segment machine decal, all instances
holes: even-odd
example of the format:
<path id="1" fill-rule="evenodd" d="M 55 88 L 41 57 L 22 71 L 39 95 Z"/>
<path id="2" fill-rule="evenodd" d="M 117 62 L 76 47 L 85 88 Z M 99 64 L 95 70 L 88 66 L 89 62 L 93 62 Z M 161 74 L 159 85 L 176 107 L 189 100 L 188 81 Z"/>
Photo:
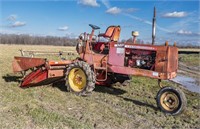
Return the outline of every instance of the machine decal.
<path id="1" fill-rule="evenodd" d="M 129 45 L 125 45 L 125 48 L 140 49 L 151 50 L 155 50 L 155 48 L 146 46 L 137 46 Z"/>
<path id="2" fill-rule="evenodd" d="M 118 47 L 124 47 L 126 45 L 122 44 L 116 44 L 113 46 Z"/>
<path id="3" fill-rule="evenodd" d="M 152 74 L 153 76 L 157 76 L 158 78 L 158 72 L 153 72 Z"/>
<path id="4" fill-rule="evenodd" d="M 123 54 L 124 52 L 124 48 L 117 48 L 116 53 L 119 54 Z"/>

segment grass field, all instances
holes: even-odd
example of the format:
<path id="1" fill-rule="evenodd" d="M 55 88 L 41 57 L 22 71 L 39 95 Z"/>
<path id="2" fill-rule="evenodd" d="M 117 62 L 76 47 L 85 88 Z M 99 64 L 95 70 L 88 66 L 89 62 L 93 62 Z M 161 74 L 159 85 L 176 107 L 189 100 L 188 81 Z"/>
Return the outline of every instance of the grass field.
<path id="1" fill-rule="evenodd" d="M 193 54 L 189 55 L 185 54 L 180 54 L 179 56 L 179 60 L 185 64 L 189 66 L 198 67 L 200 66 L 200 58 L 199 60 L 200 56 L 199 54 Z"/>
<path id="2" fill-rule="evenodd" d="M 187 51 L 196 52 L 200 52 L 200 49 L 198 48 L 180 48 L 177 50 L 182 51 L 184 51 L 189 52 Z"/>
<path id="3" fill-rule="evenodd" d="M 132 77 L 130 86 L 123 86 L 115 85 L 111 88 L 107 87 L 96 87 L 94 91 L 90 96 L 84 97 L 77 96 L 71 93 L 67 92 L 63 82 L 60 82 L 55 84 L 22 89 L 18 87 L 19 83 L 19 76 L 12 73 L 11 63 L 14 56 L 20 55 L 19 49 L 30 50 L 64 51 L 75 49 L 71 47 L 39 46 L 5 45 L 0 45 L 0 76 L 1 74 L 0 83 L 0 128 L 88 128 L 123 128 L 121 129 L 130 128 L 196 128 L 200 128 L 200 108 L 199 99 L 200 95 L 195 93 L 190 92 L 183 89 L 188 101 L 188 105 L 185 112 L 178 116 L 172 116 L 166 115 L 159 111 L 156 106 L 155 97 L 159 88 L 157 85 L 157 80 L 141 77 Z M 173 85 L 177 87 L 173 82 L 164 81 L 163 85 Z M 191 59 L 187 57 L 183 57 L 187 61 Z M 60 59 L 57 57 L 48 57 L 54 59 Z"/>

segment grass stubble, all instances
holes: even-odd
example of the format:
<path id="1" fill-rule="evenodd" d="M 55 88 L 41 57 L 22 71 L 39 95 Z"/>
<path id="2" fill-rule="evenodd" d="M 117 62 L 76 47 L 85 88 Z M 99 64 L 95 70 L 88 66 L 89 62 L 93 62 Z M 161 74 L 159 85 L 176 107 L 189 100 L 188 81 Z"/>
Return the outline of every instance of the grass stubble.
<path id="1" fill-rule="evenodd" d="M 90 96 L 84 97 L 77 96 L 71 93 L 67 92 L 63 82 L 59 82 L 54 84 L 23 89 L 19 87 L 20 74 L 13 74 L 11 64 L 14 56 L 20 56 L 19 49 L 30 50 L 61 51 L 73 50 L 73 47 L 44 46 L 14 45 L 0 45 L 0 76 L 1 74 L 0 83 L 0 128 L 88 128 L 162 128 L 200 128 L 200 113 L 199 94 L 190 92 L 171 82 L 167 81 L 163 81 L 163 85 L 178 87 L 182 89 L 186 95 L 188 102 L 187 108 L 185 112 L 177 116 L 166 115 L 157 108 L 155 98 L 159 88 L 157 84 L 157 80 L 144 77 L 133 77 L 129 86 L 121 86 L 118 84 L 113 85 L 113 87 L 96 87 L 92 94 Z M 190 58 L 186 56 L 181 58 L 187 60 Z M 59 59 L 59 57 L 53 57 L 53 59 Z"/>

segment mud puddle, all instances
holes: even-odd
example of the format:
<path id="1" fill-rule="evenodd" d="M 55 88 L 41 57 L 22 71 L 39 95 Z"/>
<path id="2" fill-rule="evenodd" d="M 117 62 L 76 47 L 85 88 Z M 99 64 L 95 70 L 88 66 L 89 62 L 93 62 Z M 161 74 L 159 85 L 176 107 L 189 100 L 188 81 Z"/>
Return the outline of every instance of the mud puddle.
<path id="1" fill-rule="evenodd" d="M 178 76 L 170 80 L 181 85 L 190 91 L 198 93 L 200 93 L 200 86 L 197 80 L 191 77 L 189 77 L 182 75 L 178 75 Z"/>

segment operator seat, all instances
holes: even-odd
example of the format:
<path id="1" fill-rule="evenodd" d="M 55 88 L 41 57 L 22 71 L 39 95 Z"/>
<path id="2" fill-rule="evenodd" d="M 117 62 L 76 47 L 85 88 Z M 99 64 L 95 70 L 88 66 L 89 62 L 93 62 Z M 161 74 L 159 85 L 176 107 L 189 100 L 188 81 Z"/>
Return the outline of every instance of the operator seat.
<path id="1" fill-rule="evenodd" d="M 119 39 L 121 29 L 120 26 L 109 26 L 106 31 L 105 33 L 102 33 L 97 36 L 99 37 L 103 37 L 109 39 L 111 41 L 115 41 L 116 43 Z"/>
<path id="2" fill-rule="evenodd" d="M 120 26 L 116 26 L 114 30 L 113 35 L 111 37 L 111 41 L 117 42 L 119 39 L 121 30 Z"/>
<path id="3" fill-rule="evenodd" d="M 99 42 L 95 45 L 94 50 L 99 51 L 99 53 L 103 53 L 108 54 L 109 49 L 109 45 L 108 43 L 113 41 L 116 42 L 119 40 L 120 33 L 121 29 L 120 26 L 109 26 L 106 31 L 105 33 L 102 33 L 98 35 L 98 37 L 102 37 L 105 38 L 109 40 L 109 42 Z"/>

